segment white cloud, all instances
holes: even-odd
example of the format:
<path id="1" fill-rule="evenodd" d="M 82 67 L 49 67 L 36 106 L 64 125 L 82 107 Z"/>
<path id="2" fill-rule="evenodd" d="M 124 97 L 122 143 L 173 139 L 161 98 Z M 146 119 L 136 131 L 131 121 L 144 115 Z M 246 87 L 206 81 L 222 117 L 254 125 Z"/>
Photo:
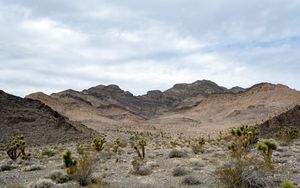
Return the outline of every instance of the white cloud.
<path id="1" fill-rule="evenodd" d="M 248 87 L 258 82 L 266 81 L 283 83 L 299 89 L 300 85 L 298 77 L 300 71 L 299 58 L 299 41 L 281 43 L 276 41 L 297 36 L 300 32 L 300 15 L 299 11 L 300 6 L 297 1 L 289 0 L 284 2 L 276 1 L 255 1 L 243 2 L 235 0 L 227 1 L 218 0 L 207 2 L 193 0 L 189 1 L 176 0 L 163 2 L 159 1 L 101 1 L 91 0 L 87 2 L 79 1 L 70 1 L 62 2 L 57 0 L 49 1 L 0 1 L 0 89 L 22 96 L 34 91 L 43 91 L 49 93 L 70 88 L 81 90 L 94 85 L 114 83 L 137 94 L 142 94 L 151 89 L 166 89 L 178 82 L 192 82 L 199 79 L 210 79 L 222 85 L 229 87 L 237 85 Z M 264 46 L 264 41 L 271 41 Z"/>

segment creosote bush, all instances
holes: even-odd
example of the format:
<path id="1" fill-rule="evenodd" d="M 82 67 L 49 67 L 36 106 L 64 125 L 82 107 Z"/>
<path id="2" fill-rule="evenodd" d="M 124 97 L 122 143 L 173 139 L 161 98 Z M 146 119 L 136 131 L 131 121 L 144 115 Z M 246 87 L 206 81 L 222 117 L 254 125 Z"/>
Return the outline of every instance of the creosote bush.
<path id="1" fill-rule="evenodd" d="M 263 156 L 264 160 L 267 165 L 271 165 L 272 163 L 272 156 L 273 150 L 276 150 L 278 146 L 278 145 L 274 140 L 266 139 L 264 140 L 260 143 L 257 145 L 257 150 L 260 151 Z"/>

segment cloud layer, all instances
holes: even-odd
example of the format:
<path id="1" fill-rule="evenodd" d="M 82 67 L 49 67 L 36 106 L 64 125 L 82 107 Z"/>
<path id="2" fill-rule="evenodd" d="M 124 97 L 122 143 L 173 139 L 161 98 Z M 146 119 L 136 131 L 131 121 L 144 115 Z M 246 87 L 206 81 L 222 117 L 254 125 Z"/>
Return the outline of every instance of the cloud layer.
<path id="1" fill-rule="evenodd" d="M 135 94 L 142 94 L 151 89 L 166 89 L 179 82 L 191 82 L 201 79 L 209 79 L 219 84 L 227 87 L 240 86 L 247 87 L 259 82 L 283 83 L 299 90 L 300 54 L 300 2 L 296 0 L 272 0 L 261 1 L 215 0 L 207 2 L 192 0 L 187 1 L 179 0 L 154 1 L 126 0 L 103 1 L 105 0 L 39 1 L 28 0 L 20 1 L 12 0 L 8 1 L 0 0 L 0 89 L 4 90 L 13 94 L 23 96 L 32 92 L 40 91 L 51 93 L 70 88 L 79 90 L 100 84 L 117 84 Z"/>

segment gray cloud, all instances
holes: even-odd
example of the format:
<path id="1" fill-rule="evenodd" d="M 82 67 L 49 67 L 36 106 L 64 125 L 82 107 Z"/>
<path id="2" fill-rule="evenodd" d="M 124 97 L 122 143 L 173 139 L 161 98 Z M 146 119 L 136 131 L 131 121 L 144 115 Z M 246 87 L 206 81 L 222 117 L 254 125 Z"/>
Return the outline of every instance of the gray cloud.
<path id="1" fill-rule="evenodd" d="M 21 96 L 37 91 L 49 93 L 71 88 L 81 90 L 95 85 L 115 83 L 120 85 L 123 89 L 131 91 L 136 94 L 142 94 L 151 89 L 159 89 L 164 90 L 178 82 L 192 82 L 199 79 L 210 79 L 229 88 L 236 85 L 248 87 L 255 83 L 265 81 L 286 84 L 293 88 L 300 89 L 299 75 L 300 69 L 299 56 L 300 38 L 300 22 L 299 1 L 293 0 L 258 1 L 216 0 L 207 2 L 192 0 L 187 1 L 179 0 L 155 1 L 123 0 L 107 1 L 103 0 L 51 1 L 38 1 L 28 0 L 20 1 L 12 0 L 8 1 L 0 0 L 0 89 Z"/>

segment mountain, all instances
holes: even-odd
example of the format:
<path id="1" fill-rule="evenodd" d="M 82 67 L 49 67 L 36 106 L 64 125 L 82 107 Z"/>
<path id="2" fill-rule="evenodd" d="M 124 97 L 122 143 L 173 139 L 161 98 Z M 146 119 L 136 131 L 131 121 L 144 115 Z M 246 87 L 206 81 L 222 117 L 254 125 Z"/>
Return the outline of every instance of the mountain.
<path id="1" fill-rule="evenodd" d="M 80 139 L 85 139 L 90 138 L 94 131 L 80 124 L 72 122 L 65 117 L 61 115 L 43 103 L 39 101 L 31 99 L 25 99 L 8 94 L 0 90 L 0 133 L 1 131 L 0 143 L 5 144 L 10 136 L 17 135 L 21 134 L 24 135 L 28 145 L 39 145 L 46 144 L 63 143 Z"/>
<path id="2" fill-rule="evenodd" d="M 189 131 L 193 134 L 198 134 L 200 130 L 218 130 L 235 126 L 241 123 L 253 124 L 262 122 L 271 117 L 273 117 L 300 103 L 300 92 L 280 84 L 261 83 L 245 89 L 240 87 L 236 87 L 228 89 L 208 80 L 200 80 L 193 83 L 187 84 L 176 84 L 171 88 L 165 91 L 153 90 L 144 95 L 136 96 L 129 92 L 121 89 L 116 85 L 100 85 L 81 91 L 68 90 L 61 92 L 48 95 L 41 93 L 30 94 L 26 98 L 40 100 L 55 110 L 74 121 L 78 121 L 98 131 L 113 130 L 118 131 L 125 128 L 138 129 L 158 129 L 169 132 L 184 132 Z"/>

